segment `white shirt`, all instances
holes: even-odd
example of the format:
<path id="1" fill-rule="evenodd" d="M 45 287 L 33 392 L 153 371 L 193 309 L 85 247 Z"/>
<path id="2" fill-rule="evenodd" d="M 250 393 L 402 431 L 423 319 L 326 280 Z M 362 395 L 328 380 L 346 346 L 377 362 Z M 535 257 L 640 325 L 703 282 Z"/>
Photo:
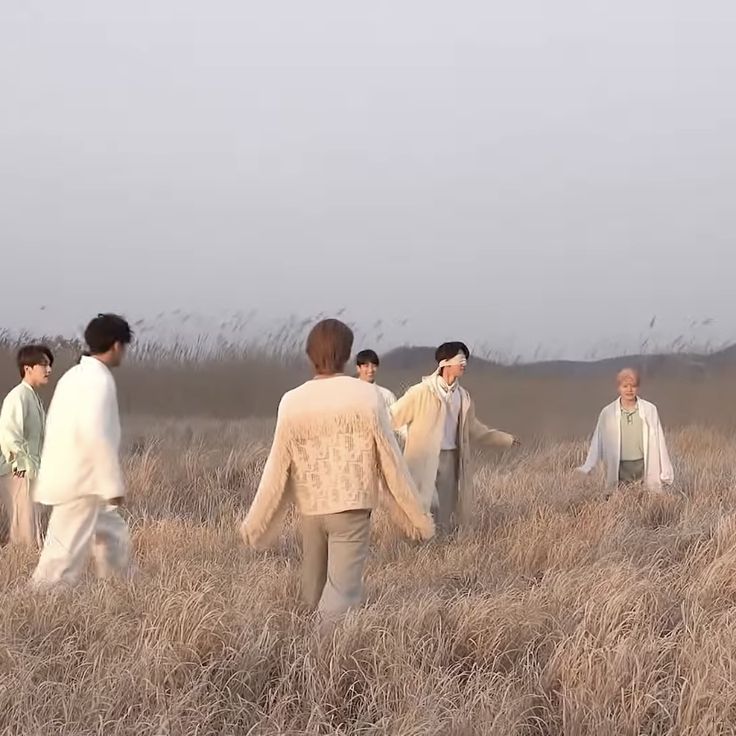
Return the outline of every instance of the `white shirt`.
<path id="1" fill-rule="evenodd" d="M 49 409 L 38 483 L 34 495 L 37 502 L 49 505 L 58 505 L 86 496 L 98 496 L 108 500 L 125 495 L 119 456 L 121 432 L 115 382 L 110 369 L 95 357 L 83 357 L 78 365 L 74 366 L 59 380 Z"/>
<path id="2" fill-rule="evenodd" d="M 456 450 L 458 446 L 458 437 L 459 423 L 461 408 L 461 392 L 456 389 L 449 392 L 449 397 L 446 402 L 445 422 L 443 430 L 443 434 L 441 450 Z"/>
<path id="3" fill-rule="evenodd" d="M 395 395 L 388 389 L 378 385 L 374 384 L 376 388 L 381 396 L 385 404 L 388 410 L 397 400 Z"/>

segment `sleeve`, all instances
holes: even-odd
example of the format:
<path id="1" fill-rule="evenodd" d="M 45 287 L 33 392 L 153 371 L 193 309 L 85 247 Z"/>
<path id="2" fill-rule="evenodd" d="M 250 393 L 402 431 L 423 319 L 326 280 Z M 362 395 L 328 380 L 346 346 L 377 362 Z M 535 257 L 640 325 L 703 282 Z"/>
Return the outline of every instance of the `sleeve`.
<path id="1" fill-rule="evenodd" d="M 30 456 L 28 445 L 25 435 L 25 429 L 24 422 L 25 418 L 23 403 L 21 397 L 18 393 L 11 393 L 5 398 L 0 411 L 0 450 L 11 466 L 13 472 L 24 472 L 35 473 L 39 470 Z"/>
<path id="2" fill-rule="evenodd" d="M 473 402 L 471 401 L 468 413 L 469 432 L 471 441 L 488 446 L 505 447 L 507 448 L 512 446 L 514 441 L 514 436 L 505 432 L 487 427 L 484 423 L 477 419 Z"/>
<path id="3" fill-rule="evenodd" d="M 434 525 L 431 515 L 425 512 L 408 468 L 399 447 L 385 406 L 380 405 L 375 420 L 375 441 L 380 471 L 387 497 L 385 501 L 392 519 L 407 536 L 413 539 L 430 539 L 434 534 Z"/>
<path id="4" fill-rule="evenodd" d="M 598 420 L 591 440 L 588 453 L 584 464 L 578 468 L 579 471 L 588 474 L 598 465 L 602 458 L 602 450 L 601 446 L 602 440 L 602 414 Z"/>
<path id="5" fill-rule="evenodd" d="M 661 482 L 667 485 L 671 485 L 674 481 L 674 471 L 669 454 L 665 439 L 664 431 L 661 422 L 658 411 L 657 410 L 656 415 L 657 437 L 659 449 L 661 474 L 660 478 Z"/>
<path id="6" fill-rule="evenodd" d="M 120 448 L 120 423 L 114 382 L 105 382 L 92 390 L 82 404 L 78 418 L 78 436 L 93 464 L 94 486 L 98 495 L 107 500 L 121 498 L 126 494 L 119 454 Z"/>
<path id="7" fill-rule="evenodd" d="M 277 530 L 281 517 L 285 514 L 289 499 L 287 491 L 291 467 L 291 458 L 288 439 L 288 427 L 280 406 L 273 440 L 254 499 L 241 526 L 241 536 L 247 545 L 256 548 L 263 548 L 268 546 L 272 540 L 272 532 Z"/>
<path id="8" fill-rule="evenodd" d="M 397 401 L 397 399 L 393 392 L 386 390 L 386 407 L 389 412 L 389 420 L 392 421 L 391 416 L 391 409 Z M 402 444 L 405 444 L 407 435 L 407 430 L 405 425 L 398 428 L 394 427 L 394 431 L 397 437 Z"/>
<path id="9" fill-rule="evenodd" d="M 390 407 L 390 417 L 394 430 L 401 430 L 411 423 L 414 419 L 415 405 L 415 392 L 410 388 L 407 392 Z"/>

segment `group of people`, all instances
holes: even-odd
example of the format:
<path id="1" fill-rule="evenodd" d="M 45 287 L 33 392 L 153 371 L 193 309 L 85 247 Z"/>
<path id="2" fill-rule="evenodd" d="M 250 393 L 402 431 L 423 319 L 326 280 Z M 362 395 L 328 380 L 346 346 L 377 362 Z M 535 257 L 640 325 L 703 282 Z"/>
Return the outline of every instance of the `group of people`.
<path id="1" fill-rule="evenodd" d="M 111 371 L 121 365 L 132 338 L 132 330 L 124 318 L 111 314 L 100 314 L 84 330 L 88 351 L 57 383 L 47 417 L 37 391 L 49 382 L 54 360 L 51 350 L 45 345 L 28 345 L 18 351 L 18 366 L 22 382 L 6 396 L 0 411 L 0 483 L 6 513 L 9 518 L 9 542 L 41 546 L 40 556 L 31 582 L 37 588 L 77 582 L 86 568 L 91 555 L 101 578 L 129 570 L 131 544 L 127 524 L 118 512 L 126 491 L 119 457 L 121 433 L 116 387 Z M 45 532 L 42 536 L 39 510 L 42 506 L 52 509 Z"/>
<path id="2" fill-rule="evenodd" d="M 436 369 L 398 399 L 391 391 L 375 384 L 380 362 L 374 350 L 363 350 L 357 354 L 357 376 L 345 373 L 355 342 L 351 328 L 336 318 L 318 322 L 307 336 L 306 349 L 314 377 L 281 397 L 271 448 L 254 499 L 240 529 L 247 545 L 262 549 L 275 540 L 285 513 L 295 504 L 301 518 L 302 554 L 302 599 L 328 622 L 363 601 L 363 569 L 367 558 L 372 511 L 381 503 L 403 534 L 416 541 L 451 535 L 472 510 L 472 449 L 476 444 L 510 449 L 521 444 L 514 435 L 488 427 L 477 418 L 473 398 L 461 384 L 471 353 L 463 342 L 445 342 L 435 350 Z M 91 321 L 84 333 L 89 352 L 59 380 L 46 417 L 38 392 L 49 380 L 55 356 L 45 345 L 28 345 L 17 352 L 21 382 L 6 397 L 0 411 L 0 482 L 11 542 L 42 546 L 32 583 L 37 587 L 76 583 L 92 556 L 100 576 L 130 572 L 131 546 L 128 526 L 119 512 L 125 491 L 119 456 L 121 431 L 113 370 L 121 365 L 132 340 L 132 329 L 121 316 L 103 313 Z M 581 473 L 588 474 L 601 463 L 605 467 L 607 489 L 641 482 L 654 491 L 673 481 L 673 473 L 657 408 L 639 397 L 639 372 L 626 368 L 617 377 L 619 397 L 601 412 Z M 38 508 L 51 507 L 47 530 L 42 536 Z"/>

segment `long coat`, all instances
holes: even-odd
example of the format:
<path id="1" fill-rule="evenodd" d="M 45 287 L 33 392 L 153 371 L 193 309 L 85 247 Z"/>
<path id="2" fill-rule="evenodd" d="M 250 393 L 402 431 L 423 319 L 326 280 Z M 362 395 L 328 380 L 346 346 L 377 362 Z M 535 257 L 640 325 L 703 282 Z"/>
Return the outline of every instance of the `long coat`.
<path id="1" fill-rule="evenodd" d="M 586 461 L 578 470 L 588 474 L 600 463 L 604 464 L 606 489 L 614 489 L 618 486 L 621 451 L 621 405 L 618 399 L 602 409 L 593 435 Z M 665 441 L 664 433 L 656 405 L 638 398 L 639 413 L 642 419 L 645 468 L 644 483 L 652 492 L 661 490 L 663 484 L 671 484 L 674 479 L 674 472 Z"/>
<path id="2" fill-rule="evenodd" d="M 94 357 L 83 357 L 79 364 L 70 369 L 59 381 L 49 408 L 40 472 L 34 494 L 36 502 L 48 505 L 58 505 L 87 496 L 98 496 L 106 500 L 122 497 L 125 493 L 119 454 L 121 431 L 115 381 L 108 367 Z"/>
<path id="3" fill-rule="evenodd" d="M 405 428 L 405 440 L 404 455 L 424 506 L 427 511 L 437 502 L 436 482 L 447 406 L 437 395 L 428 381 L 423 381 L 409 389 L 390 409 L 394 428 L 398 430 Z M 490 428 L 477 419 L 474 404 L 468 392 L 460 386 L 461 404 L 458 433 L 458 515 L 461 520 L 465 520 L 472 504 L 472 443 L 501 447 L 511 447 L 514 441 L 513 435 Z"/>

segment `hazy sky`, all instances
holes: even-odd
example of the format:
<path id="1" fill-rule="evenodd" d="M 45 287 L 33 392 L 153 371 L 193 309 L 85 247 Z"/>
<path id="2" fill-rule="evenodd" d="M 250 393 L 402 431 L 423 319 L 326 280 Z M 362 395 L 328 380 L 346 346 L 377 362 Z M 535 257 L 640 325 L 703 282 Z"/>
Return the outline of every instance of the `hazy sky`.
<path id="1" fill-rule="evenodd" d="M 736 252 L 736 6 L 733 0 L 500 1 L 438 2 L 423 0 L 252 2 L 245 0 L 65 0 L 61 2 L 0 0 L 0 326 L 70 332 L 96 311 L 113 309 L 138 319 L 179 308 L 211 318 L 256 309 L 262 322 L 345 309 L 354 320 L 368 326 L 383 317 L 384 342 L 434 343 L 457 337 L 512 353 L 576 356 L 637 345 L 656 313 L 655 338 L 668 340 L 708 317 L 715 323 L 692 330 L 699 340 L 736 338 L 735 282 Z"/>

